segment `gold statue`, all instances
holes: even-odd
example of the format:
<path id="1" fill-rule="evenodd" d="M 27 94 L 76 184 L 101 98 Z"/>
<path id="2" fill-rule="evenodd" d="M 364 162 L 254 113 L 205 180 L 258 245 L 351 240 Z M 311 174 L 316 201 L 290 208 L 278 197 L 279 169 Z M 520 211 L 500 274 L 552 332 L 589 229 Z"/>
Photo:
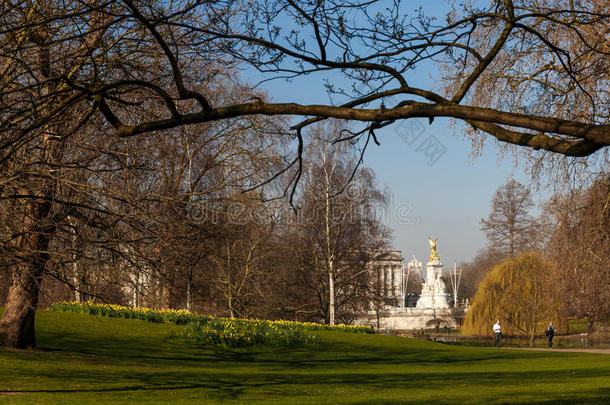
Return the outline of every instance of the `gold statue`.
<path id="1" fill-rule="evenodd" d="M 436 250 L 437 244 L 437 240 L 439 239 L 433 239 L 429 237 L 428 238 L 429 243 L 431 250 L 431 254 L 429 260 L 431 262 L 436 261 L 434 260 L 439 260 L 440 258 Z"/>

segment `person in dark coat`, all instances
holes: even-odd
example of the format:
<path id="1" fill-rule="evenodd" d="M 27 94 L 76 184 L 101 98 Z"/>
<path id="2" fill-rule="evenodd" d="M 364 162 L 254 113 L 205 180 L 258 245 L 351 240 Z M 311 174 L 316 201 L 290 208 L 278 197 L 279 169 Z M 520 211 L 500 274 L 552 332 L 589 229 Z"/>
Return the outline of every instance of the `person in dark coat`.
<path id="1" fill-rule="evenodd" d="M 545 335 L 547 336 L 548 342 L 548 346 L 550 349 L 553 345 L 553 343 L 552 341 L 555 333 L 555 329 L 552 323 L 553 322 L 551 322 L 548 327 L 545 331 Z"/>

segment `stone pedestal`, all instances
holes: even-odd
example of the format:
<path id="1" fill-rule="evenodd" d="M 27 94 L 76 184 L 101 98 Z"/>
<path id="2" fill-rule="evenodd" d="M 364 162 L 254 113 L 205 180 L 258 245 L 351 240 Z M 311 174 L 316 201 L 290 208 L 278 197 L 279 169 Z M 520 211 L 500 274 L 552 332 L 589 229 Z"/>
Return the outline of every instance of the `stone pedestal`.
<path id="1" fill-rule="evenodd" d="M 393 308 L 383 311 L 379 319 L 379 325 L 381 330 L 393 331 L 400 330 L 419 330 L 433 327 L 436 323 L 430 323 L 431 320 L 435 320 L 442 319 L 441 327 L 447 326 L 452 327 L 456 326 L 455 320 L 451 315 L 451 309 L 419 309 L 410 307 L 408 308 Z M 355 324 L 360 325 L 367 325 L 375 328 L 377 325 L 377 315 L 372 311 L 366 315 L 355 319 Z"/>
<path id="2" fill-rule="evenodd" d="M 416 309 L 446 309 L 450 307 L 449 300 L 450 299 L 447 288 L 441 278 L 443 264 L 438 260 L 434 260 L 434 261 L 427 263 L 427 271 L 426 280 L 422 285 L 422 291 L 419 299 L 416 305 Z"/>

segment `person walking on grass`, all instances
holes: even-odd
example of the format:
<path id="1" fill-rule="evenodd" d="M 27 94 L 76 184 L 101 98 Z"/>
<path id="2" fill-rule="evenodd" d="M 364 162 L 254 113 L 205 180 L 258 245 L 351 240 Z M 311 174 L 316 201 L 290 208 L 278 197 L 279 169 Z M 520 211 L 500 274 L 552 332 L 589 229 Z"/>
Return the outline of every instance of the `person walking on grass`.
<path id="1" fill-rule="evenodd" d="M 500 347 L 501 345 L 501 340 L 502 336 L 501 331 L 501 327 L 500 320 L 496 320 L 498 321 L 493 325 L 493 331 L 495 335 L 495 346 Z"/>
<path id="2" fill-rule="evenodd" d="M 555 333 L 555 329 L 552 323 L 553 322 L 550 322 L 548 327 L 545 331 L 545 335 L 547 336 L 548 342 L 548 347 L 552 349 L 553 343 L 552 341 Z"/>

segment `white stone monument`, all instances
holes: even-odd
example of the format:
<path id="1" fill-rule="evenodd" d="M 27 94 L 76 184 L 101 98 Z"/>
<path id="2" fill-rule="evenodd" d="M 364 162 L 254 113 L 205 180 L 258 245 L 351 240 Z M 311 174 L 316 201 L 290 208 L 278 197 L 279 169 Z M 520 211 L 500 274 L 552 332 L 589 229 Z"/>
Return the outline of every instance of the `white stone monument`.
<path id="1" fill-rule="evenodd" d="M 422 285 L 422 289 L 420 297 L 416 304 L 416 308 L 421 309 L 445 309 L 450 308 L 448 291 L 442 279 L 441 280 L 443 264 L 437 259 L 428 263 L 427 264 L 427 273 L 425 282 Z"/>
<path id="2" fill-rule="evenodd" d="M 428 238 L 431 249 L 432 250 L 429 261 L 427 264 L 427 269 L 426 280 L 422 285 L 422 289 L 419 300 L 417 301 L 416 308 L 421 309 L 446 309 L 450 308 L 448 291 L 444 283 L 441 278 L 443 265 L 440 261 L 439 255 L 436 251 L 436 240 Z"/>
<path id="3" fill-rule="evenodd" d="M 402 267 L 403 258 L 400 251 L 386 251 L 377 256 L 371 265 L 371 279 L 374 283 L 373 290 L 378 292 L 382 300 L 376 300 L 383 306 L 374 306 L 372 301 L 369 311 L 354 320 L 356 324 L 365 324 L 384 330 L 417 330 L 426 328 L 439 323 L 452 327 L 456 325 L 450 305 L 450 298 L 447 288 L 442 280 L 443 265 L 436 250 L 436 240 L 429 238 L 431 253 L 427 268 L 426 279 L 422 285 L 422 291 L 415 307 L 403 305 L 409 272 L 405 273 Z M 409 265 L 411 271 L 421 274 L 421 262 L 414 258 Z M 397 288 L 401 285 L 405 288 Z"/>

